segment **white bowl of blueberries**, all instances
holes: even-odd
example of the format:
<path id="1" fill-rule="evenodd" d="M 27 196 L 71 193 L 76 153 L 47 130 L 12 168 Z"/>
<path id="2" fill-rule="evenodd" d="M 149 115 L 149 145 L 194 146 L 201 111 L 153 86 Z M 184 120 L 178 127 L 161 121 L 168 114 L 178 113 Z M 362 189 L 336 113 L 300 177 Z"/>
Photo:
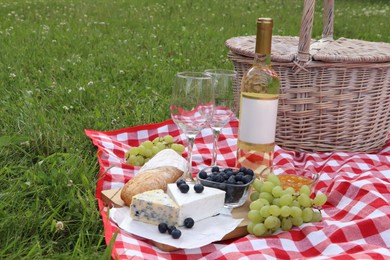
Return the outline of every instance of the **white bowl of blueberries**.
<path id="1" fill-rule="evenodd" d="M 242 206 L 246 201 L 250 192 L 250 184 L 254 181 L 256 177 L 253 170 L 243 167 L 239 168 L 229 167 L 214 166 L 210 167 L 207 167 L 198 172 L 197 177 L 197 181 L 204 186 L 220 189 L 226 191 L 225 200 L 225 207 L 230 208 L 234 208 Z"/>

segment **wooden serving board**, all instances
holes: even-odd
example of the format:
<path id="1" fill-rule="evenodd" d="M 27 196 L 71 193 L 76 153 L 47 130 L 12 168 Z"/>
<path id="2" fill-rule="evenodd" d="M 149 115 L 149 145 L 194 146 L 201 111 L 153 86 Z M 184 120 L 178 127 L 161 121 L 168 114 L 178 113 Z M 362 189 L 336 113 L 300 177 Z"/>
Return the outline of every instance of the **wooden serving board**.
<path id="1" fill-rule="evenodd" d="M 236 208 L 232 210 L 232 217 L 236 219 L 243 219 L 241 223 L 232 231 L 224 236 L 220 241 L 225 241 L 231 239 L 238 238 L 244 236 L 248 234 L 247 227 L 249 221 L 247 215 L 249 208 L 250 200 L 249 202 L 249 198 L 244 205 L 240 207 Z M 102 190 L 102 199 L 105 204 L 109 207 L 122 207 L 126 205 L 120 197 L 121 189 L 112 189 L 110 190 Z M 179 249 L 174 247 L 153 241 L 151 241 L 154 245 L 160 249 L 160 250 L 168 252 L 173 251 Z"/>

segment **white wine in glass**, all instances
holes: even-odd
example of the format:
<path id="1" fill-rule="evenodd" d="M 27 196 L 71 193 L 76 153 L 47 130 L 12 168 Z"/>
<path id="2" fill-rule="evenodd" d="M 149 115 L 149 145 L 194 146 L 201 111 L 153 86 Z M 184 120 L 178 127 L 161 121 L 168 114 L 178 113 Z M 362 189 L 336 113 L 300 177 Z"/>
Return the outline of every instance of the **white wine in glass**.
<path id="1" fill-rule="evenodd" d="M 210 122 L 210 127 L 212 128 L 214 140 L 213 145 L 212 160 L 211 165 L 213 166 L 217 164 L 218 147 L 218 143 L 220 135 L 221 129 L 230 121 L 235 118 L 238 110 L 238 105 L 235 101 L 233 90 L 233 84 L 236 83 L 237 77 L 237 72 L 233 70 L 215 69 L 209 69 L 204 72 L 212 77 L 212 84 L 214 89 L 215 103 L 214 114 L 212 119 Z"/>
<path id="2" fill-rule="evenodd" d="M 180 72 L 176 74 L 176 81 L 173 88 L 170 105 L 170 109 L 171 117 L 175 123 L 186 136 L 188 143 L 188 158 L 187 156 L 188 169 L 183 178 L 188 182 L 194 182 L 192 170 L 192 151 L 196 135 L 204 128 L 208 126 L 211 119 L 212 119 L 214 107 L 214 93 L 211 76 L 202 72 Z"/>

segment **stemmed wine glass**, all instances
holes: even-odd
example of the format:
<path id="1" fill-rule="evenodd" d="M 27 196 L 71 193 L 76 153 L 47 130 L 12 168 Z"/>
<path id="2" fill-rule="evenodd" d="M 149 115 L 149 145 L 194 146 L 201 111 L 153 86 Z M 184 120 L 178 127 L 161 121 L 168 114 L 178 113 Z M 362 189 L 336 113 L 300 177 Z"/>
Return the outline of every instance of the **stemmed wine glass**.
<path id="1" fill-rule="evenodd" d="M 176 124 L 186 136 L 188 143 L 188 158 L 187 156 L 188 169 L 183 178 L 188 182 L 195 182 L 192 173 L 192 151 L 196 135 L 204 128 L 208 126 L 213 115 L 214 105 L 214 91 L 212 84 L 211 76 L 202 72 L 180 72 L 176 74 L 176 81 L 174 85 L 170 105 L 170 109 L 171 117 Z"/>
<path id="2" fill-rule="evenodd" d="M 213 166 L 217 165 L 218 144 L 219 139 L 221 130 L 227 123 L 235 117 L 238 110 L 237 107 L 237 103 L 235 100 L 233 90 L 233 85 L 237 79 L 237 72 L 233 70 L 215 69 L 209 69 L 204 72 L 212 77 L 212 84 L 214 89 L 215 101 L 214 115 L 210 123 L 213 133 L 214 140 L 213 141 L 213 146 L 212 161 L 211 165 Z"/>

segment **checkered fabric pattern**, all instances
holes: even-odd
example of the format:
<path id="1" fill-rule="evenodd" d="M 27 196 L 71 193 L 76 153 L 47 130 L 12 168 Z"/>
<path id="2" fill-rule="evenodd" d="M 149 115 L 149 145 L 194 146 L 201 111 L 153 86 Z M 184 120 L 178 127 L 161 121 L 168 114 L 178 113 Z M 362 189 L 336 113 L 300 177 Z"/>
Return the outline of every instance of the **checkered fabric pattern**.
<path id="1" fill-rule="evenodd" d="M 139 126 L 107 132 L 85 130 L 86 134 L 98 148 L 98 159 L 100 166 L 99 180 L 96 189 L 96 195 L 104 224 L 106 243 L 114 242 L 112 257 L 117 259 L 287 259 L 315 258 L 320 259 L 390 259 L 390 141 L 376 154 L 335 152 L 329 153 L 307 153 L 284 150 L 276 146 L 274 164 L 281 165 L 295 165 L 318 171 L 321 175 L 315 189 L 328 195 L 328 201 L 323 208 L 323 220 L 318 223 L 307 223 L 288 232 L 283 232 L 264 238 L 257 238 L 250 235 L 230 241 L 214 243 L 201 248 L 168 252 L 163 252 L 144 239 L 129 234 L 119 229 L 108 217 L 109 209 L 104 206 L 100 196 L 102 190 L 122 187 L 140 168 L 125 164 L 125 153 L 131 146 L 135 146 L 148 139 L 151 140 L 158 136 L 171 135 L 181 143 L 186 144 L 185 137 L 170 119 L 160 123 Z M 236 157 L 237 131 L 238 123 L 236 120 L 229 123 L 222 131 L 219 142 L 220 152 L 217 160 L 220 165 L 234 166 Z M 196 138 L 193 154 L 193 168 L 194 172 L 211 163 L 212 135 L 211 129 L 204 129 Z"/>

